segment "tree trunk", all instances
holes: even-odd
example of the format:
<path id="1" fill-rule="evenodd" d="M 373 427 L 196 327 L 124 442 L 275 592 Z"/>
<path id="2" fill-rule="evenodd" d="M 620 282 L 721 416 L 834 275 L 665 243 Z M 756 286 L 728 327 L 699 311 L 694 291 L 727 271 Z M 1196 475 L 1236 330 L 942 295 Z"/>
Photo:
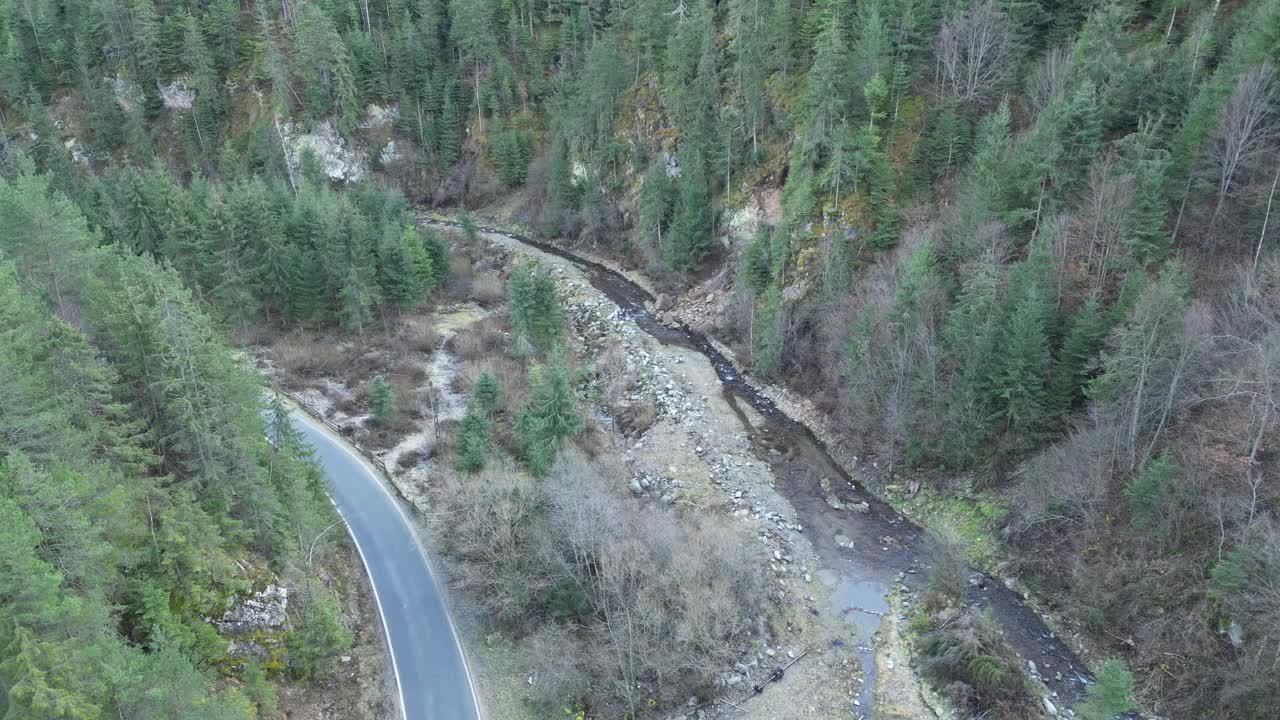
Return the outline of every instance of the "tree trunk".
<path id="1" fill-rule="evenodd" d="M 1262 248 L 1266 236 L 1269 220 L 1278 183 L 1280 183 L 1280 163 L 1277 163 L 1276 173 L 1273 180 L 1273 184 L 1270 192 L 1263 224 L 1255 251 L 1250 276 L 1250 281 L 1251 285 L 1256 272 Z"/>

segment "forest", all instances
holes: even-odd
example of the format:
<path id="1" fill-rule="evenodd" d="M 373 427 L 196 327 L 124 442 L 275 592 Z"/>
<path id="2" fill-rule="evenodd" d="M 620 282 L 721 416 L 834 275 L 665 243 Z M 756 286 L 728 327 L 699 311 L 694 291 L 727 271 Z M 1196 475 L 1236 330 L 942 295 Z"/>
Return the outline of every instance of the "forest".
<path id="1" fill-rule="evenodd" d="M 0 21 L 0 514 L 0 716 L 65 718 L 251 717 L 271 706 L 268 674 L 306 675 L 312 659 L 343 644 L 327 589 L 304 594 L 307 621 L 287 668 L 232 667 L 204 619 L 268 571 L 306 580 L 299 541 L 333 522 L 317 471 L 301 443 L 267 440 L 261 382 L 235 348 L 300 327 L 363 336 L 427 301 L 450 277 L 446 240 L 414 225 L 416 209 L 479 210 L 637 269 L 673 295 L 714 286 L 733 298 L 710 328 L 757 378 L 811 397 L 847 449 L 879 458 L 887 482 L 910 476 L 943 496 L 993 508 L 985 522 L 1014 568 L 1048 604 L 1081 625 L 1098 653 L 1124 660 L 1143 705 L 1166 717 L 1271 718 L 1280 704 L 1280 499 L 1275 452 L 1280 352 L 1280 208 L 1280 0 L 386 0 L 191 0 L 2 0 Z M 329 138 L 361 171 L 343 177 L 313 137 Z M 485 464 L 479 444 L 459 466 Z"/>

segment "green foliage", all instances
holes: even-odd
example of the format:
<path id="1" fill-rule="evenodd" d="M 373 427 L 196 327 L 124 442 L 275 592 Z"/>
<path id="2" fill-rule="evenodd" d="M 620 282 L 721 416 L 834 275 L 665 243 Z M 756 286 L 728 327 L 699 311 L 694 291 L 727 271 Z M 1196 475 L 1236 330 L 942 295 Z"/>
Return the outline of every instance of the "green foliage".
<path id="1" fill-rule="evenodd" d="M 477 396 L 473 395 L 472 402 L 459 427 L 456 443 L 454 468 L 461 472 L 476 472 L 483 469 L 489 449 L 489 431 L 488 422 Z"/>
<path id="2" fill-rule="evenodd" d="M 377 420 L 384 421 L 394 418 L 398 411 L 396 398 L 393 389 L 382 375 L 376 375 L 371 382 L 369 393 L 369 407 L 371 415 Z"/>
<path id="3" fill-rule="evenodd" d="M 203 275 L 191 229 L 172 216 L 191 211 L 156 177 L 137 177 L 142 196 L 164 198 L 166 213 L 141 213 L 144 242 L 184 254 L 180 271 L 120 247 L 104 247 L 76 207 L 27 166 L 0 183 L 0 257 L 0 429 L 0 629 L 0 705 L 13 717 L 103 718 L 184 717 L 199 720 L 247 720 L 257 715 L 248 697 L 218 681 L 208 666 L 224 661 L 227 643 L 205 619 L 223 612 L 228 598 L 248 589 L 237 567 L 283 565 L 292 539 L 332 523 L 332 510 L 314 484 L 315 470 L 300 446 L 268 444 L 260 409 L 261 385 L 239 356 L 221 342 L 217 328 L 182 282 Z M 74 316 L 92 335 L 60 320 Z"/>
<path id="4" fill-rule="evenodd" d="M 494 163 L 499 179 L 508 187 L 517 187 L 524 184 L 529 164 L 533 156 L 533 136 L 531 132 L 514 128 L 504 128 L 494 132 L 491 138 L 489 148 L 490 160 Z"/>
<path id="5" fill-rule="evenodd" d="M 1089 686 L 1086 699 L 1074 708 L 1076 714 L 1084 720 L 1110 720 L 1137 707 L 1134 697 L 1133 677 L 1117 658 L 1107 658 L 1104 663 L 1095 683 Z"/>
<path id="6" fill-rule="evenodd" d="M 652 162 L 644 177 L 638 201 L 638 227 L 641 246 L 661 256 L 666 256 L 666 246 L 670 243 L 669 230 L 670 219 L 675 200 L 675 186 L 668 174 L 666 164 L 660 156 Z"/>
<path id="7" fill-rule="evenodd" d="M 524 262 L 516 267 L 509 282 L 511 301 L 511 320 L 513 339 L 516 351 L 521 354 L 546 353 L 558 345 L 562 331 L 560 302 L 554 280 L 540 265 Z"/>
<path id="8" fill-rule="evenodd" d="M 756 372 L 765 377 L 770 377 L 780 369 L 785 333 L 785 319 L 779 282 L 770 284 L 758 308 L 752 333 L 753 341 L 752 353 L 753 367 Z"/>
<path id="9" fill-rule="evenodd" d="M 1158 508 L 1178 473 L 1178 467 L 1175 461 L 1165 452 L 1148 461 L 1124 488 L 1124 493 L 1128 501 L 1130 510 L 1136 522 L 1142 523 L 1147 521 Z"/>
<path id="10" fill-rule="evenodd" d="M 1090 297 L 1080 308 L 1071 320 L 1068 332 L 1057 355 L 1049 391 L 1049 401 L 1059 422 L 1065 421 L 1072 407 L 1083 397 L 1083 390 L 1088 381 L 1087 373 L 1091 358 L 1101 349 L 1109 324 L 1107 315 L 1100 312 L 1097 299 Z"/>
<path id="11" fill-rule="evenodd" d="M 241 678 L 244 684 L 246 693 L 255 706 L 260 717 L 269 717 L 276 712 L 278 705 L 278 699 L 275 687 L 268 680 L 265 672 L 259 662 L 253 659 L 249 659 L 241 666 Z"/>
<path id="12" fill-rule="evenodd" d="M 321 662 L 338 654 L 351 647 L 353 641 L 351 633 L 343 625 L 339 617 L 338 607 L 330 591 L 317 587 L 311 587 L 305 596 L 286 640 L 289 671 L 298 678 L 312 678 L 319 668 Z"/>
<path id="13" fill-rule="evenodd" d="M 759 293 L 769 286 L 772 276 L 772 270 L 770 256 L 770 241 L 771 235 L 769 229 L 762 224 L 750 240 L 742 255 L 740 274 L 743 279 L 754 292 Z"/>
<path id="14" fill-rule="evenodd" d="M 529 401 L 519 416 L 516 427 L 524 463 L 532 474 L 542 477 L 549 471 L 564 441 L 579 432 L 581 424 L 576 398 L 569 379 L 569 370 L 556 359 L 550 363 L 534 367 L 530 372 Z"/>
<path id="15" fill-rule="evenodd" d="M 682 161 L 676 203 L 668 242 L 663 245 L 663 259 L 668 266 L 676 270 L 687 271 L 695 269 L 709 252 L 711 241 L 711 214 L 709 210 L 709 196 L 704 164 L 698 151 L 692 150 L 681 155 Z"/>
<path id="16" fill-rule="evenodd" d="M 477 379 L 473 390 L 472 401 L 481 412 L 488 414 L 500 407 L 502 403 L 501 389 L 495 377 L 490 372 L 484 372 Z"/>
<path id="17" fill-rule="evenodd" d="M 916 639 L 921 655 L 920 666 L 925 676 L 954 693 L 953 699 L 972 708 L 999 707 L 1006 711 L 1021 708 L 1028 714 L 1033 713 L 1018 659 L 1001 634 L 988 611 L 982 615 L 967 611 L 947 623 L 931 628 Z"/>

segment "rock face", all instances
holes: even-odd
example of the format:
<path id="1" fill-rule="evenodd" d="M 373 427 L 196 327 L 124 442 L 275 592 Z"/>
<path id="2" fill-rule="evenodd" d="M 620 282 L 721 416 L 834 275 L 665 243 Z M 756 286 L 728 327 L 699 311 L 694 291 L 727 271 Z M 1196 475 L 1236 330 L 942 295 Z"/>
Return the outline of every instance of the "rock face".
<path id="1" fill-rule="evenodd" d="M 112 76 L 104 79 L 111 85 L 116 103 L 122 109 L 126 111 L 130 110 L 142 101 L 142 89 L 130 79 L 116 76 Z"/>
<path id="2" fill-rule="evenodd" d="M 274 630 L 283 628 L 287 625 L 288 589 L 269 584 L 265 589 L 246 599 L 238 605 L 228 610 L 217 624 L 220 634 L 231 636 L 249 635 L 261 630 Z"/>
<path id="3" fill-rule="evenodd" d="M 269 586 L 228 610 L 216 624 L 219 633 L 230 640 L 227 652 L 232 657 L 266 659 L 283 648 L 284 632 L 289 629 L 287 612 L 288 602 L 288 589 L 274 585 Z"/>
<path id="4" fill-rule="evenodd" d="M 179 109 L 189 109 L 193 107 L 196 92 L 188 86 L 187 78 L 183 77 L 176 79 L 172 82 L 159 86 L 159 92 L 165 108 L 170 110 Z"/>
<path id="5" fill-rule="evenodd" d="M 375 104 L 369 104 L 366 109 L 365 116 L 360 126 L 364 128 L 381 128 L 393 126 L 399 118 L 399 112 L 398 105 L 394 104 L 385 107 Z"/>
<path id="6" fill-rule="evenodd" d="M 665 293 L 660 293 L 656 298 L 654 302 L 654 309 L 659 312 L 662 312 L 668 310 L 672 307 L 672 299 Z"/>
<path id="7" fill-rule="evenodd" d="M 288 143 L 290 152 L 289 162 L 291 170 L 296 173 L 300 166 L 303 152 L 309 150 L 316 158 L 326 176 L 333 180 L 347 182 L 357 181 L 364 176 L 364 167 L 358 154 L 352 150 L 337 132 L 330 121 L 325 120 L 310 133 L 294 135 L 296 129 L 292 123 L 285 123 L 285 133 L 290 139 Z"/>

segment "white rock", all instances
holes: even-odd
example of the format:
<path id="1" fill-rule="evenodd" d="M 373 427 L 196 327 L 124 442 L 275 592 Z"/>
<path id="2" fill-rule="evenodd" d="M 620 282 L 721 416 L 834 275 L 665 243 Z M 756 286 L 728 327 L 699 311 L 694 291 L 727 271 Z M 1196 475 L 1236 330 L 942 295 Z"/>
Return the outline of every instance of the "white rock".
<path id="1" fill-rule="evenodd" d="M 159 92 L 165 108 L 170 110 L 179 109 L 189 109 L 193 107 L 195 99 L 195 91 L 188 86 L 187 78 L 180 77 L 169 83 L 159 86 Z"/>

